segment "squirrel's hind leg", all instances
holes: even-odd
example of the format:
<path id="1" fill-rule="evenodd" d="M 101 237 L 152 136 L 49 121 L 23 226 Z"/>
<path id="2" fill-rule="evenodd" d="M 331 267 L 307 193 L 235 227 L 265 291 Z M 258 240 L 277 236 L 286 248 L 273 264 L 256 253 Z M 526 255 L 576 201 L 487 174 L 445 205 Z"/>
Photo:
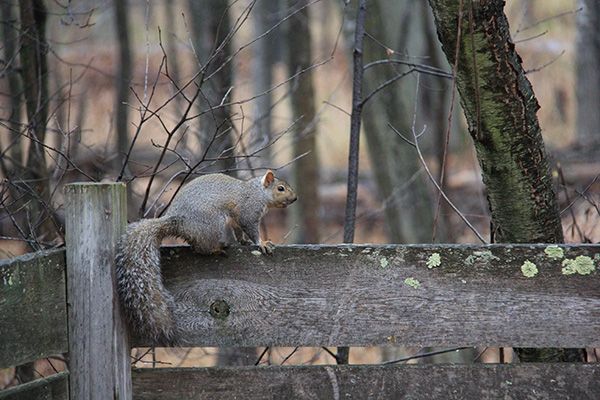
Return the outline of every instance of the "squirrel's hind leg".
<path id="1" fill-rule="evenodd" d="M 228 233 L 232 244 L 250 245 L 254 243 L 248 238 L 248 237 L 238 223 L 232 220 L 230 220 L 229 224 L 231 229 Z"/>
<path id="2" fill-rule="evenodd" d="M 220 240 L 201 241 L 193 240 L 186 240 L 190 245 L 193 252 L 204 255 L 227 255 L 225 251 L 228 246 Z"/>
<path id="3" fill-rule="evenodd" d="M 183 232 L 182 237 L 192 248 L 194 252 L 205 255 L 226 255 L 225 250 L 229 244 L 226 239 L 227 222 L 225 217 L 218 216 L 206 221 L 202 218 L 188 218 L 183 224 Z"/>
<path id="4" fill-rule="evenodd" d="M 240 226 L 243 231 L 253 243 L 258 246 L 260 251 L 265 255 L 269 255 L 273 254 L 275 246 L 272 242 L 268 241 L 264 241 L 260 238 L 260 234 L 259 229 L 260 220 L 254 221 L 241 221 Z"/>

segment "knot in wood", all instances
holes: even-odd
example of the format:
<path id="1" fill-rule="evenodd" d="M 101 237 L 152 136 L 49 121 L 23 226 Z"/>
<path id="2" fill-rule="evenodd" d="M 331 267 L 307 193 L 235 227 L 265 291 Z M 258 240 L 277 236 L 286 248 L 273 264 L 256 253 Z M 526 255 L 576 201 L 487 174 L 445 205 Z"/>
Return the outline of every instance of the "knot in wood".
<path id="1" fill-rule="evenodd" d="M 216 319 L 224 319 L 228 317 L 230 313 L 230 307 L 228 303 L 224 300 L 217 300 L 210 305 L 210 314 Z"/>

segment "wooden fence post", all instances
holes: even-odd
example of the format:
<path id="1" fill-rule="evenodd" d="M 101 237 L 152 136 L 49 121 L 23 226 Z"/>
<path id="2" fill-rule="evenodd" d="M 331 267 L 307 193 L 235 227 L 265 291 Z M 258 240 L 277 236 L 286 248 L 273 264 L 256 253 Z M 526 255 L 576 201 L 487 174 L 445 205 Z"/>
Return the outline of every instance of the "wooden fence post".
<path id="1" fill-rule="evenodd" d="M 132 398 L 131 381 L 130 348 L 128 335 L 116 292 L 114 263 L 117 241 L 124 232 L 126 225 L 126 186 L 120 183 L 101 184 L 93 183 L 67 185 L 65 189 L 66 201 L 66 242 L 69 345 L 70 398 L 92 400 L 116 399 L 125 400 Z"/>

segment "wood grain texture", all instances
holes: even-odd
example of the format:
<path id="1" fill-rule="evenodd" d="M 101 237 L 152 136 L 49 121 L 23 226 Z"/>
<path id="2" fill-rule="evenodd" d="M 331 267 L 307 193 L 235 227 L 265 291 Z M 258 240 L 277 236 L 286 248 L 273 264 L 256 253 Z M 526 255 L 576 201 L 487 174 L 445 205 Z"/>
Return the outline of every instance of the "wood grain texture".
<path id="1" fill-rule="evenodd" d="M 66 198 L 67 288 L 69 308 L 69 359 L 71 396 L 75 399 L 99 400 L 131 398 L 129 343 L 116 291 L 114 262 L 117 242 L 125 230 L 126 220 L 126 193 L 124 184 L 73 184 L 65 186 Z"/>
<path id="2" fill-rule="evenodd" d="M 46 378 L 39 379 L 14 387 L 1 391 L 0 392 L 0 400 L 6 400 L 69 400 L 68 380 L 69 372 L 61 372 Z"/>
<path id="3" fill-rule="evenodd" d="M 0 368 L 13 366 L 67 351 L 67 317 L 65 271 L 65 251 L 63 249 L 29 254 L 0 262 Z"/>
<path id="4" fill-rule="evenodd" d="M 503 399 L 507 400 L 540 399 L 582 400 L 600 398 L 600 387 L 597 383 L 600 378 L 600 364 L 579 364 L 558 363 L 554 364 L 484 364 L 369 366 L 360 365 L 346 366 L 312 366 L 266 367 L 154 369 L 139 369 L 133 371 L 134 400 L 202 399 L 312 399 L 461 399 Z"/>
<path id="5" fill-rule="evenodd" d="M 173 292 L 177 301 L 176 317 L 183 344 L 201 346 L 331 346 L 355 345 L 454 346 L 600 347 L 600 276 L 597 270 L 600 247 L 592 245 L 562 246 L 568 259 L 583 255 L 593 258 L 597 269 L 588 275 L 562 275 L 561 260 L 552 260 L 545 254 L 543 245 L 498 245 L 486 246 L 446 245 L 414 245 L 410 246 L 284 246 L 276 248 L 274 256 L 255 255 L 253 248 L 231 248 L 228 257 L 206 257 L 195 255 L 186 248 L 166 248 L 163 254 L 163 273 L 167 288 Z M 535 263 L 539 272 L 532 278 L 524 277 L 521 267 L 526 260 Z M 429 269 L 425 263 L 434 252 L 441 256 L 441 266 Z M 404 283 L 407 278 L 418 280 L 420 287 L 414 288 Z"/>

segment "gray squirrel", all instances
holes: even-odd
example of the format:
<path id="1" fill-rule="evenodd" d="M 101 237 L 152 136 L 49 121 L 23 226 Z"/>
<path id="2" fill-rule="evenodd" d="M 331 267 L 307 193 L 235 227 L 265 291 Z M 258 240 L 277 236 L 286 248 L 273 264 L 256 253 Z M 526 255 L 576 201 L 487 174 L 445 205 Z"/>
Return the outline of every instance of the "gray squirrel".
<path id="1" fill-rule="evenodd" d="M 193 251 L 203 254 L 222 254 L 229 245 L 236 243 L 248 244 L 248 240 L 259 247 L 263 254 L 271 254 L 274 248 L 273 243 L 260 239 L 259 226 L 262 218 L 270 208 L 285 208 L 297 199 L 295 192 L 285 181 L 276 178 L 270 169 L 263 176 L 245 181 L 218 173 L 201 176 L 187 183 L 176 196 L 165 214 L 161 218 L 146 219 L 130 224 L 120 242 L 116 262 L 117 290 L 130 327 L 136 335 L 157 344 L 172 344 L 178 341 L 174 316 L 175 301 L 163 285 L 160 264 L 160 244 L 164 237 L 179 237 L 189 243 Z"/>

